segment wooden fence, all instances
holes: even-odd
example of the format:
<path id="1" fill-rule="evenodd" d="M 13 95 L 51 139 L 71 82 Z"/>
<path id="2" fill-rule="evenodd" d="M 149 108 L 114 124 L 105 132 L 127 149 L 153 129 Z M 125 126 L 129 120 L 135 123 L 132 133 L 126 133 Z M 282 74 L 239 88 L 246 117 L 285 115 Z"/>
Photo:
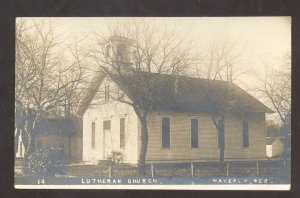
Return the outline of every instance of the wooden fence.
<path id="1" fill-rule="evenodd" d="M 278 160 L 270 160 L 268 161 L 231 161 L 222 163 L 218 162 L 196 162 L 174 163 L 149 163 L 143 165 L 145 169 L 146 176 L 150 177 L 187 176 L 193 177 L 210 176 L 224 176 L 228 177 L 233 176 L 286 176 L 290 174 L 290 161 Z M 69 167 L 67 173 L 76 176 L 90 176 L 113 177 L 131 177 L 138 176 L 138 165 L 126 164 L 100 164 L 93 166 Z"/>

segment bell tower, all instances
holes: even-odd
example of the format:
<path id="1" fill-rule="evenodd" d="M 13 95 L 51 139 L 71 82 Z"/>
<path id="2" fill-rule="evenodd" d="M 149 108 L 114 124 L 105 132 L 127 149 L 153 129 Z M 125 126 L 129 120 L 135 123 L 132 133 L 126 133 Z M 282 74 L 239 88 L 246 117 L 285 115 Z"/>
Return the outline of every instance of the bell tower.
<path id="1" fill-rule="evenodd" d="M 132 48 L 134 44 L 134 40 L 132 40 L 132 39 L 120 36 L 111 36 L 108 40 L 108 42 L 105 49 L 106 50 L 105 55 L 110 58 L 115 68 L 124 69 L 131 67 L 132 64 L 131 61 Z"/>

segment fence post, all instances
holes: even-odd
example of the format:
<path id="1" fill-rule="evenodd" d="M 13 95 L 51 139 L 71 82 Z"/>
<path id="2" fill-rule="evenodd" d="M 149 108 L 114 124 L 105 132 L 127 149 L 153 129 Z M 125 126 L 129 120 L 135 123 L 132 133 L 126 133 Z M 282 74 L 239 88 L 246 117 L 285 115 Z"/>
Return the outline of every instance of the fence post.
<path id="1" fill-rule="evenodd" d="M 260 163 L 256 162 L 256 175 L 259 176 L 259 164 Z"/>
<path id="2" fill-rule="evenodd" d="M 193 178 L 194 176 L 194 169 L 193 162 L 191 162 L 191 174 Z"/>
<path id="3" fill-rule="evenodd" d="M 152 179 L 154 176 L 154 167 L 152 162 L 151 164 L 151 173 Z"/>
<path id="4" fill-rule="evenodd" d="M 229 175 L 229 163 L 227 163 L 227 171 L 226 174 L 228 178 Z"/>
<path id="5" fill-rule="evenodd" d="M 112 167 L 113 166 L 109 165 L 109 178 L 113 177 L 112 176 Z"/>

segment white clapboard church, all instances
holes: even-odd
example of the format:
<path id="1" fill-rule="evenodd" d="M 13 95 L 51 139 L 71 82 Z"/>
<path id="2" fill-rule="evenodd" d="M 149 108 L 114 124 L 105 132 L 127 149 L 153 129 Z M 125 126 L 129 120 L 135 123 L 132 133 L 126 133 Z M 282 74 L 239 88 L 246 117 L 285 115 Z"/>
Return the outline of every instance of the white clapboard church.
<path id="1" fill-rule="evenodd" d="M 238 116 L 234 111 L 222 121 L 225 126 L 224 141 L 225 147 L 224 156 L 225 160 L 257 160 L 266 158 L 265 114 L 273 111 L 235 84 L 223 81 L 216 81 L 212 84 L 210 80 L 194 78 L 186 76 L 174 76 L 163 74 L 151 73 L 151 78 L 165 79 L 162 83 L 158 85 L 155 93 L 158 99 L 155 103 L 155 108 L 149 115 L 147 120 L 149 137 L 146 162 L 167 162 L 208 161 L 218 161 L 220 156 L 220 135 L 214 126 L 208 105 L 209 101 L 204 92 L 210 90 L 212 100 L 230 100 L 235 109 L 244 113 L 245 117 Z M 83 161 L 91 164 L 110 158 L 113 152 L 120 152 L 123 156 L 123 162 L 134 164 L 138 163 L 141 128 L 139 120 L 132 107 L 126 104 L 114 101 L 111 95 L 124 93 L 129 100 L 134 87 L 126 89 L 118 79 L 109 77 L 103 72 L 98 72 L 91 83 L 82 102 L 80 112 L 83 116 Z M 114 36 L 109 39 L 110 43 L 108 49 L 112 48 L 130 61 L 130 43 L 125 37 Z M 226 98 L 222 92 L 224 87 L 232 93 L 230 98 Z M 130 80 L 133 75 L 123 75 Z"/>

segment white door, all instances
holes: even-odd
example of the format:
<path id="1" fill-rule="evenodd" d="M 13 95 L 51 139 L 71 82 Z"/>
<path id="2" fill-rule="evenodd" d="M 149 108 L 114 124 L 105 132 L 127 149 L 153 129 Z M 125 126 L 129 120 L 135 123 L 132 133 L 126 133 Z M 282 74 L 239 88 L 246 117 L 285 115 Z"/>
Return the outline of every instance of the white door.
<path id="1" fill-rule="evenodd" d="M 109 130 L 104 130 L 104 145 L 103 143 L 104 147 L 103 149 L 104 151 L 104 159 L 106 159 L 111 156 L 112 146 L 111 131 Z"/>
<path id="2" fill-rule="evenodd" d="M 104 120 L 103 123 L 103 153 L 104 159 L 106 159 L 111 156 L 112 147 L 112 143 L 111 126 L 111 121 L 109 120 Z"/>

